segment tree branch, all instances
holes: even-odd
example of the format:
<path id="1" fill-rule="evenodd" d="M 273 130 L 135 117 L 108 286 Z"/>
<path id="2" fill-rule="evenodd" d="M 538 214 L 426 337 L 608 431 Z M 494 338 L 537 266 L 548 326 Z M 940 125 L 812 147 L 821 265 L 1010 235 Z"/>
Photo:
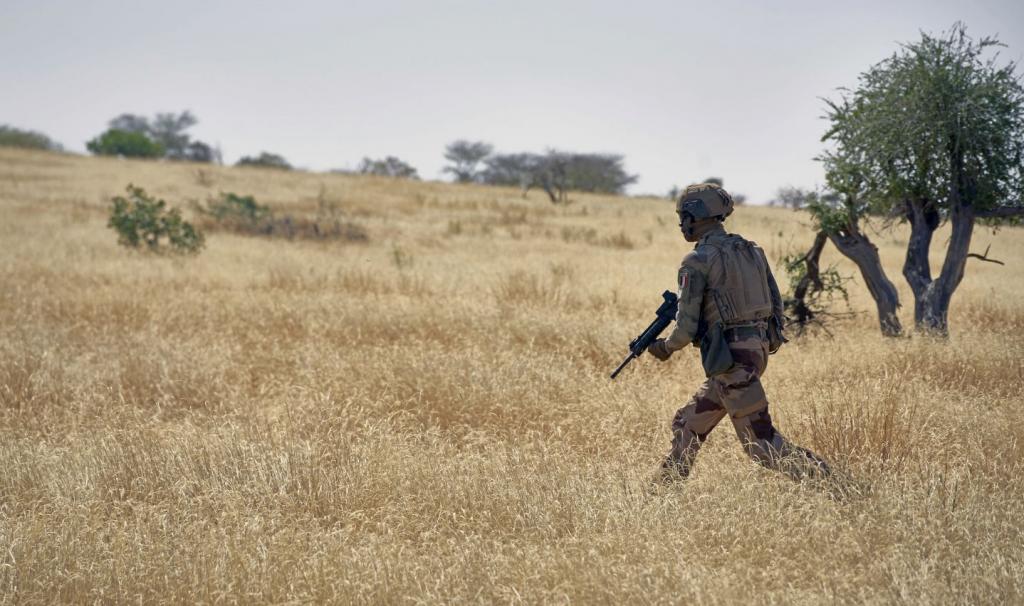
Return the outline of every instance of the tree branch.
<path id="1" fill-rule="evenodd" d="M 985 253 L 981 255 L 975 253 L 971 253 L 967 254 L 967 258 L 975 258 L 987 262 L 995 263 L 1001 265 L 1005 266 L 1005 262 L 995 259 L 989 258 L 988 255 L 991 244 L 986 249 Z"/>

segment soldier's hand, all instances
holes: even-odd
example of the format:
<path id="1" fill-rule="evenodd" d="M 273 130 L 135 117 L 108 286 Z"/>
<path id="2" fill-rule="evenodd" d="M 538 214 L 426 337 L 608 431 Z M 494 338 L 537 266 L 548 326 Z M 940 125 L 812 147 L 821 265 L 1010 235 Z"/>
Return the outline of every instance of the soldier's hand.
<path id="1" fill-rule="evenodd" d="M 671 357 L 672 353 L 667 347 L 664 339 L 657 339 L 649 345 L 647 351 L 656 358 L 661 361 L 666 361 Z"/>

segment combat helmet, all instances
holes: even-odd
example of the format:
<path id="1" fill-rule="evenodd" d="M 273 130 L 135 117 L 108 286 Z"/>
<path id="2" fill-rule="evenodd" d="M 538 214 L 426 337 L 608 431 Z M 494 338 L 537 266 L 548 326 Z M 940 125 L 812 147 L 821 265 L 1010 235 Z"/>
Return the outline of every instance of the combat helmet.
<path id="1" fill-rule="evenodd" d="M 701 183 L 688 186 L 684 189 L 677 202 L 676 209 L 681 219 L 684 214 L 690 214 L 696 222 L 718 216 L 722 221 L 734 211 L 734 201 L 730 194 L 716 183 Z"/>

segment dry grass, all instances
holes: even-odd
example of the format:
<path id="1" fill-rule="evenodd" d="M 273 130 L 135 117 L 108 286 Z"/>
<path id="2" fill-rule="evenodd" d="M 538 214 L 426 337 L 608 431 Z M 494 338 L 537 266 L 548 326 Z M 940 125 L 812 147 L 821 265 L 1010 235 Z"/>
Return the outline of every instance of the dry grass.
<path id="1" fill-rule="evenodd" d="M 122 161 L 0 150 L 0 524 L 0 602 L 367 602 L 784 603 L 1020 603 L 1024 598 L 1024 335 L 1024 245 L 1019 228 L 975 236 L 1008 266 L 972 263 L 953 304 L 951 341 L 883 340 L 868 313 L 837 326 L 835 339 L 810 335 L 772 358 L 766 382 L 777 421 L 791 438 L 823 453 L 852 477 L 857 494 L 841 501 L 758 468 L 744 458 L 728 426 L 712 435 L 689 484 L 661 495 L 648 496 L 645 481 L 667 447 L 669 420 L 701 379 L 695 351 L 662 365 L 642 359 L 612 384 L 606 377 L 672 281 L 685 248 L 666 203 L 581 195 L 564 207 L 513 191 L 354 177 L 208 167 Z M 120 249 L 105 224 L 106 200 L 130 181 L 182 206 L 217 189 L 252 195 L 282 211 L 313 214 L 325 196 L 366 230 L 368 242 L 305 242 L 213 233 L 203 254 L 187 259 L 149 257 Z M 774 259 L 810 240 L 799 214 L 744 207 L 730 226 L 760 242 Z M 877 238 L 890 275 L 898 280 L 903 231 Z M 854 286 L 853 307 L 871 309 L 862 287 Z"/>

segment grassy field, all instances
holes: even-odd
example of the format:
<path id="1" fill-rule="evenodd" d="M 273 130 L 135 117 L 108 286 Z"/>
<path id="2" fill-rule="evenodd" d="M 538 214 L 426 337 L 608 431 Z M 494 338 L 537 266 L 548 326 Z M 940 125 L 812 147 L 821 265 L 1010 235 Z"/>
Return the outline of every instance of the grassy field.
<path id="1" fill-rule="evenodd" d="M 1024 591 L 1024 230 L 977 230 L 974 248 L 1006 261 L 1006 267 L 972 261 L 952 304 L 950 341 L 881 338 L 871 312 L 791 343 L 771 359 L 765 382 L 779 428 L 851 475 L 859 489 L 843 501 L 760 468 L 745 458 L 728 422 L 710 437 L 689 483 L 653 496 L 646 482 L 668 447 L 670 417 L 703 379 L 695 349 L 661 364 L 646 356 L 609 382 L 630 338 L 647 323 L 687 249 L 667 201 L 574 195 L 569 205 L 552 206 L 541 193 L 370 178 L 114 160 L 0 150 L 0 603 L 108 602 L 573 603 L 1022 603 Z M 327 204 L 368 238 L 317 243 L 209 232 L 206 249 L 196 257 L 159 257 L 127 251 L 105 225 L 109 200 L 131 182 L 183 207 L 223 190 L 252 195 L 281 212 L 311 215 Z M 805 214 L 743 206 L 726 226 L 759 242 L 774 261 L 811 243 Z M 903 323 L 910 325 L 911 298 L 900 271 L 907 232 L 872 234 L 904 303 Z M 851 307 L 867 313 L 871 302 L 859 281 L 852 285 Z"/>

